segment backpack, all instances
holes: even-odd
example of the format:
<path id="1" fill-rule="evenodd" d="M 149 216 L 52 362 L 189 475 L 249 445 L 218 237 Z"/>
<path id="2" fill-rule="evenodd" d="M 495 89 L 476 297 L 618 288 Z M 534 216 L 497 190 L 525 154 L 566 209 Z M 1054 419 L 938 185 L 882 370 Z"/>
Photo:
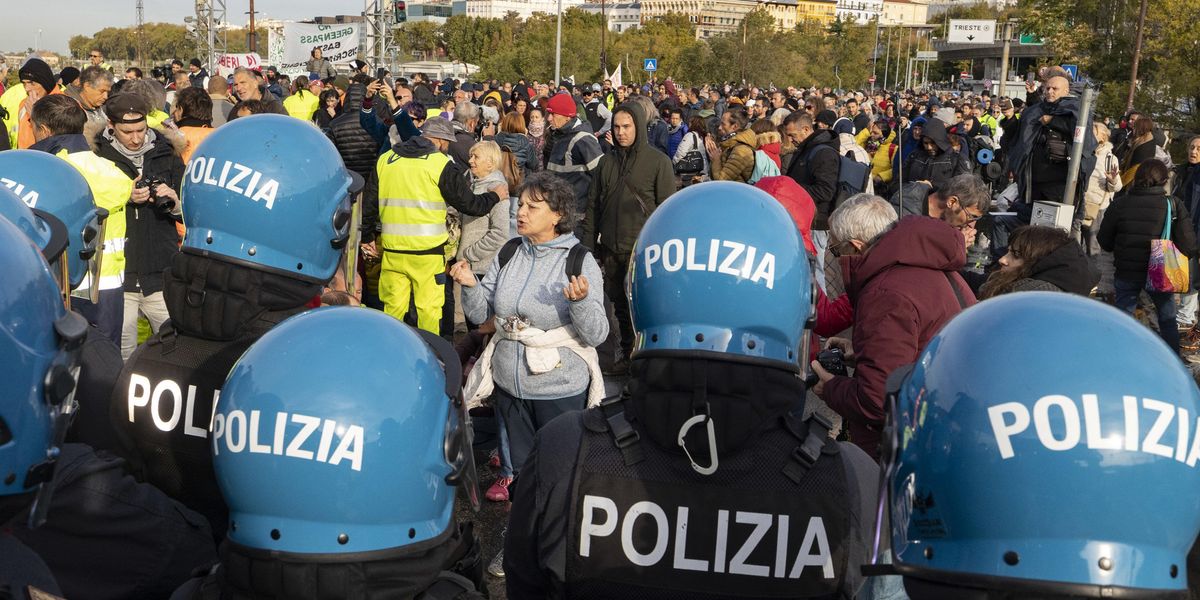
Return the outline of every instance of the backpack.
<path id="1" fill-rule="evenodd" d="M 856 194 L 864 192 L 867 188 L 867 184 L 870 180 L 871 168 L 869 164 L 863 164 L 847 156 L 843 156 L 836 150 L 825 144 L 820 144 L 810 150 L 806 159 L 805 168 L 809 170 L 813 156 L 823 148 L 834 152 L 838 155 L 839 163 L 837 185 L 833 201 L 833 208 L 840 206 L 843 201 Z"/>
<path id="2" fill-rule="evenodd" d="M 515 196 L 518 187 L 522 186 L 523 180 L 522 168 L 515 154 L 509 146 L 505 145 L 501 145 L 501 158 L 499 166 L 510 191 L 510 196 Z"/>
<path id="3" fill-rule="evenodd" d="M 591 253 L 583 244 L 577 244 L 569 249 L 567 259 L 564 266 L 565 273 L 568 279 L 581 275 L 584 258 Z M 498 252 L 498 264 L 499 268 L 497 274 L 502 271 L 511 260 L 522 243 L 522 237 L 514 237 L 506 242 Z"/>
<path id="4" fill-rule="evenodd" d="M 755 161 L 754 168 L 750 177 L 747 181 L 748 184 L 753 184 L 764 177 L 777 176 L 781 174 L 779 167 L 774 162 L 763 150 L 754 150 Z"/>

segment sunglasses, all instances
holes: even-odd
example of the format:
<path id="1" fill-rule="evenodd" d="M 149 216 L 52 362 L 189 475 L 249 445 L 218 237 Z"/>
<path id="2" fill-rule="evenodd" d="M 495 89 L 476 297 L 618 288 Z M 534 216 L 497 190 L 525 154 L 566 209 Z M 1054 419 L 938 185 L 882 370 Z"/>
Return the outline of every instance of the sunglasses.
<path id="1" fill-rule="evenodd" d="M 90 58 L 101 58 L 101 56 L 97 54 L 94 54 L 90 55 Z"/>

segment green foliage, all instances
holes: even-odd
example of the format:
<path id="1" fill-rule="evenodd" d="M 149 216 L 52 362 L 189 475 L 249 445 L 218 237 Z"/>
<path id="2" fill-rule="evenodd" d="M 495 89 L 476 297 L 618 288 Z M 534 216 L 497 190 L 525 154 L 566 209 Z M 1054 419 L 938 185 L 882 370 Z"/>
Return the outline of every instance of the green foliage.
<path id="1" fill-rule="evenodd" d="M 420 53 L 425 58 L 432 57 L 442 42 L 442 32 L 438 25 L 431 22 L 423 21 L 421 22 L 406 22 L 403 27 L 396 30 L 396 41 L 405 56 L 414 56 L 414 53 Z"/>
<path id="2" fill-rule="evenodd" d="M 1097 115 L 1115 116 L 1124 114 L 1128 93 L 1140 0 L 1022 0 L 1023 18 L 1022 29 L 1039 35 L 1055 53 L 1054 64 L 1079 64 L 1081 73 L 1100 84 Z M 1171 126 L 1189 131 L 1200 131 L 1200 80 L 1195 73 L 1200 60 L 1200 29 L 1195 0 L 1149 0 L 1138 78 L 1138 87 L 1134 107 Z"/>
<path id="3" fill-rule="evenodd" d="M 563 13 L 562 77 L 574 76 L 577 82 L 594 81 L 601 77 L 600 53 L 603 36 L 607 70 L 623 62 L 625 82 L 643 81 L 649 78 L 640 68 L 641 58 L 658 57 L 660 79 L 668 76 L 685 85 L 721 81 L 742 81 L 758 85 L 835 83 L 840 76 L 845 86 L 864 86 L 871 69 L 870 59 L 875 27 L 840 22 L 833 31 L 816 24 L 802 24 L 792 31 L 778 32 L 768 11 L 757 9 L 748 14 L 736 30 L 707 40 L 696 40 L 696 29 L 687 15 L 671 13 L 619 34 L 603 30 L 602 16 L 571 8 Z M 451 17 L 441 29 L 446 52 L 454 60 L 480 65 L 482 77 L 514 80 L 519 77 L 546 81 L 553 77 L 556 16 L 538 14 L 523 22 L 510 15 L 507 19 L 486 19 L 462 16 Z"/>
<path id="4" fill-rule="evenodd" d="M 146 64 L 159 64 L 175 58 L 185 61 L 201 55 L 199 43 L 194 36 L 189 36 L 185 26 L 165 23 L 148 23 L 143 26 Z M 93 48 L 101 50 L 108 60 L 125 61 L 135 61 L 138 56 L 137 32 L 135 27 L 109 27 L 90 35 L 75 35 L 69 39 L 68 44 L 71 56 L 78 60 L 83 60 Z M 227 40 L 227 53 L 248 53 L 247 29 L 229 29 L 224 35 Z M 267 28 L 256 28 L 258 53 L 262 56 L 266 54 L 268 35 Z"/>

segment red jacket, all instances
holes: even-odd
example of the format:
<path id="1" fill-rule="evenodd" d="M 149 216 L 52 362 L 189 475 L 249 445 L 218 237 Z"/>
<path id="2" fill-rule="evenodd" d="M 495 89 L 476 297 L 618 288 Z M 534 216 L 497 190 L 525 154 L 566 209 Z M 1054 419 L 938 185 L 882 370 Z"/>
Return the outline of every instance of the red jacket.
<path id="1" fill-rule="evenodd" d="M 964 238 L 958 230 L 940 220 L 921 216 L 904 218 L 864 255 L 843 258 L 843 272 L 847 274 L 846 289 L 854 310 L 853 346 L 857 355 L 857 363 L 853 377 L 835 377 L 825 384 L 822 396 L 824 401 L 843 418 L 852 441 L 874 458 L 878 459 L 880 436 L 885 416 L 885 381 L 892 371 L 901 366 L 914 363 L 925 346 L 941 327 L 962 309 L 975 303 L 971 290 L 958 273 L 965 263 Z M 958 288 L 962 301 L 953 292 L 952 284 Z"/>

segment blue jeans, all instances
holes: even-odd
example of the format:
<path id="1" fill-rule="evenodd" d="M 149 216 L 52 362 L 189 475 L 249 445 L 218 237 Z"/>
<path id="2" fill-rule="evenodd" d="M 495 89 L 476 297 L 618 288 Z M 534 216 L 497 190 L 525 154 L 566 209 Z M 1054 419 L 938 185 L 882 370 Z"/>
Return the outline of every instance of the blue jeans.
<path id="1" fill-rule="evenodd" d="M 124 288 L 118 288 L 99 291 L 99 302 L 94 304 L 84 298 L 72 297 L 71 302 L 73 310 L 80 314 L 92 325 L 96 326 L 104 336 L 113 341 L 114 345 L 121 346 L 122 331 L 124 312 Z"/>
<path id="2" fill-rule="evenodd" d="M 532 449 L 535 433 L 553 418 L 572 411 L 585 409 L 588 395 L 587 389 L 577 395 L 564 398 L 542 400 L 519 398 L 513 396 L 497 386 L 493 393 L 493 404 L 507 439 L 511 467 L 515 473 L 519 473 Z"/>
<path id="3" fill-rule="evenodd" d="M 512 478 L 514 475 L 507 429 L 505 423 L 502 412 L 497 406 L 494 412 L 497 423 L 498 435 L 498 442 L 497 446 L 500 465 L 500 470 L 499 477 L 504 478 Z"/>
<path id="4" fill-rule="evenodd" d="M 1146 291 L 1156 306 L 1159 335 L 1177 355 L 1179 351 L 1179 335 L 1176 320 L 1176 307 L 1173 293 L 1167 292 L 1152 292 Z M 1132 315 L 1138 303 L 1139 294 L 1144 291 L 1144 282 L 1133 282 L 1116 278 L 1114 282 L 1116 307 Z"/>

